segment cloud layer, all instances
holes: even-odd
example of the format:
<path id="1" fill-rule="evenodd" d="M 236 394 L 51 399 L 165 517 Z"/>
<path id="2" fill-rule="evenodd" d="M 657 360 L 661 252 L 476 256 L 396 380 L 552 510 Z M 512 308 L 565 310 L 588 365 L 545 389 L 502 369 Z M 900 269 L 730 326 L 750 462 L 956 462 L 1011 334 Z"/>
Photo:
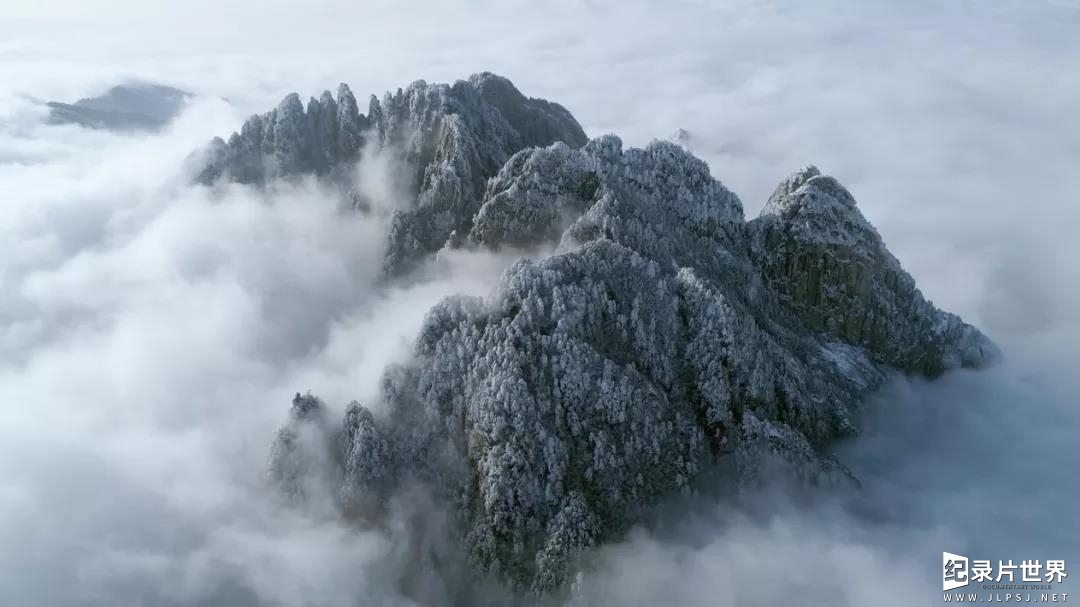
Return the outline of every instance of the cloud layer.
<path id="1" fill-rule="evenodd" d="M 1004 559 L 1080 557 L 1074 520 L 1077 415 L 1080 269 L 1074 258 L 1080 144 L 1077 9 L 1067 3 L 969 2 L 684 2 L 437 3 L 404 7 L 397 3 L 186 3 L 183 11 L 138 3 L 16 2 L 0 23 L 0 346 L 0 604 L 133 604 L 406 604 L 396 585 L 406 559 L 393 533 L 348 531 L 335 522 L 283 513 L 262 495 L 261 476 L 269 442 L 294 392 L 312 389 L 334 406 L 373 396 L 382 366 L 403 356 L 428 307 L 449 292 L 485 293 L 505 259 L 452 257 L 435 280 L 381 293 L 372 289 L 382 244 L 380 220 L 342 217 L 335 194 L 310 183 L 280 187 L 266 196 L 239 187 L 219 195 L 186 186 L 179 169 L 188 151 L 295 89 L 306 96 L 347 81 L 358 95 L 399 87 L 416 78 L 447 82 L 484 69 L 504 73 L 526 93 L 566 104 L 592 136 L 611 131 L 635 146 L 686 128 L 691 146 L 754 214 L 780 177 L 811 161 L 842 180 L 929 297 L 999 338 L 1010 360 L 987 373 L 952 375 L 930 385 L 901 380 L 867 404 L 866 433 L 840 454 L 866 483 L 861 498 L 801 501 L 782 492 L 750 497 L 752 508 L 717 498 L 685 506 L 683 523 L 657 522 L 598 552 L 578 585 L 582 600 L 603 604 L 919 604 L 934 600 L 937 551 L 948 550 Z M 159 80 L 203 94 L 167 133 L 138 138 L 42 124 L 43 110 L 28 97 L 71 100 L 129 77 Z"/>

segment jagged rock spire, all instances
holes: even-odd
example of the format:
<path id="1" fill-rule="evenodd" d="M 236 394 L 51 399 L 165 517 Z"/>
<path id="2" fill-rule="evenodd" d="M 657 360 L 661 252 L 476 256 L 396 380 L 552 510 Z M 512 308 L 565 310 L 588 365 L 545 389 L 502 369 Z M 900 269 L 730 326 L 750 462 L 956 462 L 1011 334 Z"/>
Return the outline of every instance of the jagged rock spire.
<path id="1" fill-rule="evenodd" d="M 337 161 L 346 163 L 353 162 L 358 158 L 363 139 L 363 132 L 370 126 L 368 120 L 359 111 L 355 97 L 347 84 L 341 83 L 338 89 L 337 114 L 338 128 L 336 140 Z"/>

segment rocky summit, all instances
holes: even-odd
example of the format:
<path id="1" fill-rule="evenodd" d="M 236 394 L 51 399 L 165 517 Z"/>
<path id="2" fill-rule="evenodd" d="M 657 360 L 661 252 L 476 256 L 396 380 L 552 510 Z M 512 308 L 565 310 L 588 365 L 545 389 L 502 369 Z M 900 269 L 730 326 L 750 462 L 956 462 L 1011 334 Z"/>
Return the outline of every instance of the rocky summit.
<path id="1" fill-rule="evenodd" d="M 365 145 L 392 149 L 413 175 L 414 204 L 393 218 L 386 264 L 401 271 L 443 246 L 522 250 L 551 243 L 556 253 L 538 260 L 523 258 L 506 271 L 490 298 L 452 297 L 429 311 L 410 363 L 386 370 L 377 414 L 353 402 L 341 423 L 331 422 L 317 397 L 297 395 L 291 420 L 275 441 L 270 469 L 284 492 L 302 501 L 307 475 L 329 474 L 340 510 L 351 518 L 376 522 L 405 488 L 420 483 L 452 512 L 452 534 L 461 539 L 473 567 L 539 593 L 560 587 L 582 552 L 626 528 L 647 508 L 669 495 L 689 491 L 700 474 L 721 464 L 736 472 L 733 489 L 782 476 L 825 487 L 857 482 L 830 453 L 830 444 L 857 431 L 855 416 L 861 399 L 897 372 L 935 377 L 954 368 L 980 368 L 997 356 L 997 348 L 977 330 L 927 302 L 840 182 L 808 166 L 781 182 L 758 217 L 747 221 L 739 198 L 711 176 L 708 165 L 677 144 L 657 141 L 643 149 L 627 148 L 611 134 L 588 142 L 574 118 L 559 105 L 523 96 L 506 79 L 484 73 L 453 85 L 414 84 L 359 113 L 347 86 L 303 108 L 295 94 L 265 116 L 254 117 L 227 143 L 217 140 L 201 178 L 256 182 L 308 173 L 344 173 Z"/>
<path id="2" fill-rule="evenodd" d="M 485 184 L 518 150 L 560 142 L 579 147 L 588 140 L 576 119 L 561 105 L 523 96 L 507 79 L 485 72 L 451 85 L 416 82 L 381 99 L 371 96 L 367 115 L 359 113 L 356 99 L 347 84 L 340 85 L 336 99 L 327 91 L 304 106 L 296 93 L 286 96 L 275 110 L 249 118 L 238 133 L 233 133 L 227 142 L 217 137 L 196 159 L 196 180 L 208 185 L 222 179 L 259 185 L 276 178 L 288 179 L 309 174 L 325 176 L 350 185 L 351 169 L 363 152 L 385 154 L 401 169 L 412 206 L 397 211 L 391 223 L 384 268 L 388 275 L 402 275 L 425 256 L 438 250 L 452 233 L 467 233 L 483 197 Z"/>

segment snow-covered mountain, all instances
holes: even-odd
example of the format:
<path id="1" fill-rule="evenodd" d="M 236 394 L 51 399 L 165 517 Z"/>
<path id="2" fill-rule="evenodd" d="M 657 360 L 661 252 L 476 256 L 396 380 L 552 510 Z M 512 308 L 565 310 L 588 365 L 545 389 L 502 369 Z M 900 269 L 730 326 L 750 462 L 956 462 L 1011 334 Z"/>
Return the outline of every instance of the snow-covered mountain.
<path id="1" fill-rule="evenodd" d="M 496 174 L 511 155 L 522 149 L 561 141 L 579 147 L 588 140 L 578 123 L 564 107 L 543 100 L 526 98 L 507 79 L 485 72 L 451 85 L 415 82 L 393 94 L 387 93 L 381 101 L 372 95 L 367 114 L 360 114 L 354 95 L 346 84 L 340 86 L 335 100 L 327 90 L 318 100 L 310 99 L 306 111 L 297 94 L 287 95 L 275 110 L 247 120 L 239 133 L 233 133 L 227 142 L 216 138 L 200 156 L 197 179 L 205 184 L 224 178 L 243 183 L 261 184 L 269 179 L 315 174 L 348 182 L 351 168 L 365 147 L 391 154 L 406 170 L 406 187 L 415 198 L 412 208 L 401 211 L 392 223 L 384 267 L 388 274 L 401 274 L 422 257 L 439 249 L 452 232 L 467 232 L 482 199 L 486 180 Z"/>
<path id="2" fill-rule="evenodd" d="M 343 514 L 377 524 L 397 494 L 418 482 L 453 511 L 451 526 L 476 568 L 540 592 L 559 587 L 581 552 L 627 527 L 644 509 L 673 493 L 691 491 L 696 477 L 719 466 L 731 469 L 734 489 L 779 474 L 821 486 L 858 484 L 829 451 L 835 440 L 857 433 L 855 414 L 861 399 L 896 372 L 936 376 L 953 368 L 980 368 L 996 356 L 997 348 L 976 329 L 927 302 L 840 182 L 808 166 L 781 182 L 758 217 L 747 221 L 739 198 L 711 176 L 708 166 L 681 146 L 663 141 L 629 150 L 612 134 L 588 141 L 574 118 L 558 104 L 525 97 L 505 78 L 482 73 L 452 85 L 413 84 L 359 112 L 348 86 L 303 106 L 292 94 L 274 111 L 252 118 L 227 142 L 214 140 L 197 175 L 205 184 L 226 178 L 250 184 L 308 174 L 346 181 L 364 148 L 389 152 L 406 167 L 413 202 L 391 220 L 385 271 L 398 275 L 444 247 L 523 250 L 545 244 L 557 245 L 555 254 L 539 260 L 524 258 L 508 269 L 490 298 L 451 297 L 430 311 L 409 363 L 386 370 L 378 415 L 353 402 L 341 423 L 331 422 L 316 396 L 296 396 L 290 424 L 275 439 L 270 471 L 286 493 L 302 502 L 308 474 L 329 474 Z"/>

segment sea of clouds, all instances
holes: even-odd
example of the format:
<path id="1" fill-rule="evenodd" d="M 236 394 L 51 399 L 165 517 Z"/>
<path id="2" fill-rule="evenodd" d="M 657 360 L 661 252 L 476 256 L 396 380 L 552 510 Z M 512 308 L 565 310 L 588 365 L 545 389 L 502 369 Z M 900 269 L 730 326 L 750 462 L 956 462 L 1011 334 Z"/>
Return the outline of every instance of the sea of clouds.
<path id="1" fill-rule="evenodd" d="M 508 76 L 525 92 L 567 105 L 591 136 L 613 131 L 633 146 L 686 129 L 688 145 L 755 215 L 778 180 L 808 162 L 841 179 L 929 298 L 983 329 L 1003 346 L 1007 360 L 988 371 L 953 373 L 933 382 L 899 379 L 866 402 L 863 435 L 837 451 L 864 483 L 859 496 L 802 498 L 778 488 L 735 500 L 705 497 L 682 505 L 589 556 L 573 599 L 589 605 L 936 605 L 942 550 L 995 560 L 1079 558 L 1080 437 L 1080 264 L 1078 254 L 1080 167 L 1080 8 L 1069 2 L 883 0 L 632 2 L 209 2 L 163 3 L 8 0 L 0 16 L 0 605 L 391 605 L 439 602 L 438 587 L 403 589 L 410 554 L 393 531 L 355 531 L 332 518 L 281 510 L 265 493 L 263 472 L 270 443 L 294 393 L 311 390 L 339 409 L 349 400 L 372 401 L 384 365 L 404 358 L 429 306 L 452 293 L 486 294 L 508 260 L 491 256 L 450 256 L 419 283 L 376 289 L 385 218 L 342 215 L 337 194 L 312 182 L 276 186 L 264 194 L 240 186 L 216 192 L 189 186 L 181 169 L 187 153 L 295 90 L 307 97 L 347 81 L 359 98 L 418 80 L 451 81 L 485 69 Z M 155 135 L 124 135 L 46 124 L 40 99 L 74 100 L 134 77 L 175 85 L 201 95 L 168 130 Z"/>

